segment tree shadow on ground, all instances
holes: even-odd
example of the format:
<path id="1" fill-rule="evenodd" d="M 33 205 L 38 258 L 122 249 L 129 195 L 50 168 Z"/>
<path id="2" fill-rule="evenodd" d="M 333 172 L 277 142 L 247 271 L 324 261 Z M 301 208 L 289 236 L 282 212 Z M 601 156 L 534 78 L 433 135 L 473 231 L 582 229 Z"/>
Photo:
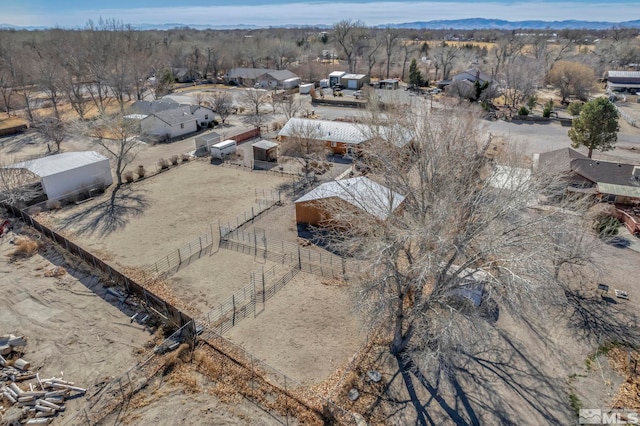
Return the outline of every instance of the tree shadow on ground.
<path id="1" fill-rule="evenodd" d="M 568 319 L 569 325 L 579 339 L 603 342 L 614 341 L 635 344 L 640 340 L 640 333 L 638 329 L 640 322 L 638 316 L 626 305 L 625 301 L 618 302 L 610 296 L 606 296 L 587 291 L 567 290 L 565 295 L 571 308 Z"/>
<path id="2" fill-rule="evenodd" d="M 149 207 L 150 203 L 142 190 L 133 188 L 129 186 L 116 189 L 102 201 L 87 208 L 81 209 L 68 217 L 60 228 L 62 230 L 68 229 L 79 235 L 96 235 L 100 237 L 106 236 L 125 227 L 131 218 L 139 216 Z"/>
<path id="3" fill-rule="evenodd" d="M 391 381 L 401 377 L 402 383 L 388 386 L 392 391 L 381 397 L 390 400 L 405 401 L 404 407 L 412 406 L 412 418 L 408 419 L 405 413 L 402 422 L 423 425 L 438 425 L 442 424 L 473 425 L 490 424 L 515 425 L 524 423 L 565 424 L 573 417 L 566 393 L 566 377 L 554 375 L 544 371 L 545 357 L 535 349 L 545 341 L 528 342 L 526 346 L 506 332 L 493 327 L 490 344 L 472 345 L 441 357 L 437 365 L 426 368 L 417 366 L 418 358 L 396 356 L 397 371 L 393 372 Z M 397 412 L 388 412 L 385 423 L 398 421 Z"/>

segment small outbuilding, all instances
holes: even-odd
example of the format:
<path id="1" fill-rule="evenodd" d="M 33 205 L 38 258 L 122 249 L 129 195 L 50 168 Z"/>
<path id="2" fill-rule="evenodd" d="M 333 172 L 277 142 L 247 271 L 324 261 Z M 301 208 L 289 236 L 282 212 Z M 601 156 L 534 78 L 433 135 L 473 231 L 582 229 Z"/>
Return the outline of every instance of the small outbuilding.
<path id="1" fill-rule="evenodd" d="M 328 182 L 322 184 L 295 201 L 296 215 L 296 222 L 300 225 L 325 226 L 332 222 L 332 213 L 325 200 L 332 199 L 346 203 L 365 213 L 373 216 L 377 219 L 383 221 L 400 209 L 405 197 L 398 193 L 365 177 L 364 176 L 353 178 Z"/>
<path id="2" fill-rule="evenodd" d="M 200 136 L 195 139 L 195 148 L 197 152 L 205 151 L 209 152 L 211 146 L 221 141 L 222 141 L 222 136 L 216 132 L 212 132 L 205 135 Z"/>
<path id="3" fill-rule="evenodd" d="M 49 200 L 58 200 L 84 192 L 100 191 L 114 183 L 108 158 L 103 155 L 93 151 L 82 151 L 62 153 L 14 164 L 7 167 L 18 169 L 25 169 L 32 173 L 40 178 L 43 190 Z"/>
<path id="4" fill-rule="evenodd" d="M 370 80 L 368 75 L 364 74 L 344 74 L 340 80 L 342 85 L 348 89 L 357 90 L 361 89 L 364 85 L 368 84 Z"/>
<path id="5" fill-rule="evenodd" d="M 341 84 L 341 78 L 348 73 L 341 71 L 334 71 L 329 74 L 329 87 L 332 87 L 338 84 Z"/>
<path id="6" fill-rule="evenodd" d="M 253 153 L 253 157 L 254 161 L 273 162 L 277 162 L 277 152 L 278 144 L 274 142 L 266 140 L 262 140 L 252 144 Z"/>

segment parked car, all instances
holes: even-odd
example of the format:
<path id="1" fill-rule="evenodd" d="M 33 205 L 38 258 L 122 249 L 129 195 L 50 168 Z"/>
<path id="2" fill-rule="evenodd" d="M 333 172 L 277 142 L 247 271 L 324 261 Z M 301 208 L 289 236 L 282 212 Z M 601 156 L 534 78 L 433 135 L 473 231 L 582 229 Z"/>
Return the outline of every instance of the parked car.
<path id="1" fill-rule="evenodd" d="M 364 95 L 362 91 L 360 90 L 355 90 L 357 91 L 353 92 L 353 96 L 357 99 L 358 99 Z"/>
<path id="2" fill-rule="evenodd" d="M 346 88 L 345 87 L 345 86 L 341 84 L 337 84 L 332 87 L 332 89 L 335 91 L 340 91 Z"/>

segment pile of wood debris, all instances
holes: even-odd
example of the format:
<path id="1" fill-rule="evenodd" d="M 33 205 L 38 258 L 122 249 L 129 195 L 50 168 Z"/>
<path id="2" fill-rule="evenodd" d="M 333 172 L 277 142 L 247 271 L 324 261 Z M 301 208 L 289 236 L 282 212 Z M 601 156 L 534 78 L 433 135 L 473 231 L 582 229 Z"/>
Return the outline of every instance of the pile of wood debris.
<path id="1" fill-rule="evenodd" d="M 40 379 L 39 374 L 31 369 L 30 363 L 23 358 L 23 349 L 28 341 L 22 336 L 10 335 L 0 336 L 0 423 L 10 425 L 26 425 L 49 424 L 58 413 L 65 410 L 64 401 L 69 397 L 86 394 L 86 389 L 74 386 L 74 383 L 58 378 Z"/>

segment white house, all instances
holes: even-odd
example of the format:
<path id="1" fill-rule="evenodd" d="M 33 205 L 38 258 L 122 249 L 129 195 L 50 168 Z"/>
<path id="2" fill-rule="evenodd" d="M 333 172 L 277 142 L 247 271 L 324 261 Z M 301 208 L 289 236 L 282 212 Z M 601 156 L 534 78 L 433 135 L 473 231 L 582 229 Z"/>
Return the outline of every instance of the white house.
<path id="1" fill-rule="evenodd" d="M 162 111 L 149 115 L 142 115 L 138 114 L 127 116 L 127 118 L 132 118 L 140 120 L 141 129 L 143 133 L 159 137 L 165 137 L 174 138 L 188 134 L 193 133 L 197 131 L 197 118 L 190 113 L 190 107 L 182 107 L 178 108 Z"/>
<path id="2" fill-rule="evenodd" d="M 108 157 L 93 151 L 82 151 L 62 153 L 14 164 L 7 167 L 27 170 L 41 178 L 41 183 L 44 191 L 49 200 L 56 200 L 85 191 L 100 190 L 112 184 L 113 180 Z"/>
<path id="3" fill-rule="evenodd" d="M 214 119 L 214 111 L 210 108 L 204 106 L 198 105 L 191 105 L 189 108 L 192 116 L 196 118 L 197 125 L 202 128 L 208 127 L 208 126 Z"/>

